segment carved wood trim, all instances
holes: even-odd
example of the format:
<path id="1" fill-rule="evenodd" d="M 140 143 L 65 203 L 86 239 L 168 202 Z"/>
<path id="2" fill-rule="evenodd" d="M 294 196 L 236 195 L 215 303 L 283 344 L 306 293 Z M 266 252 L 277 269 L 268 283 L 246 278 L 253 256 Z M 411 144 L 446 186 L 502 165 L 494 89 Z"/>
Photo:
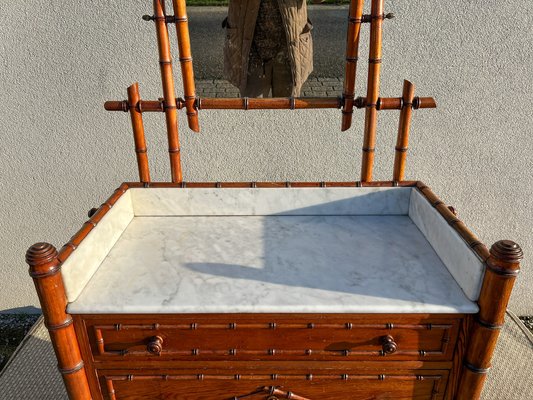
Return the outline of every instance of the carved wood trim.
<path id="1" fill-rule="evenodd" d="M 416 350 L 394 350 L 394 356 L 410 356 L 420 358 L 431 356 L 443 356 L 447 354 L 450 338 L 450 331 L 454 325 L 448 324 L 375 324 L 355 325 L 351 323 L 340 324 L 290 323 L 279 323 L 239 324 L 235 323 L 219 324 L 199 324 L 194 322 L 187 324 L 178 324 L 168 325 L 155 323 L 151 324 L 121 324 L 99 325 L 93 326 L 96 342 L 97 353 L 101 356 L 130 356 L 153 355 L 148 349 L 144 351 L 132 351 L 127 349 L 115 350 L 110 351 L 105 349 L 105 343 L 102 330 L 114 331 L 129 330 L 184 330 L 217 329 L 239 330 L 248 329 L 263 329 L 267 330 L 280 329 L 340 329 L 344 330 L 367 329 L 380 329 L 390 332 L 396 329 L 419 330 L 443 330 L 440 349 L 436 351 Z M 218 356 L 234 356 L 238 355 L 255 356 L 336 356 L 343 357 L 380 356 L 385 357 L 389 355 L 383 350 L 353 350 L 347 349 L 319 350 L 304 348 L 295 350 L 277 349 L 252 350 L 240 349 L 203 349 L 168 350 L 163 348 L 157 356 L 163 355 L 168 356 L 189 356 L 193 357 L 201 355 Z"/>
<path id="2" fill-rule="evenodd" d="M 123 375 L 104 375 L 105 381 L 129 381 L 160 380 L 164 381 L 173 380 L 199 380 L 203 381 L 208 380 L 275 380 L 282 379 L 301 380 L 377 380 L 381 381 L 386 380 L 406 380 L 410 381 L 421 380 L 433 380 L 437 382 L 442 381 L 443 375 L 400 375 L 370 374 L 366 375 L 332 374 L 311 374 L 312 378 L 309 379 L 309 374 L 275 374 L 229 374 L 225 375 L 205 374 L 176 374 L 146 375 L 125 374 Z"/>
<path id="3" fill-rule="evenodd" d="M 267 330 L 276 329 L 343 329 L 373 329 L 392 330 L 396 329 L 419 330 L 434 330 L 441 329 L 446 331 L 452 328 L 453 324 L 394 324 L 390 323 L 380 324 L 361 324 L 343 323 L 339 324 L 317 323 L 287 323 L 271 322 L 269 323 L 239 323 L 199 324 L 201 323 L 173 324 L 124 324 L 94 325 L 94 329 L 99 330 L 111 330 L 115 331 L 126 330 L 158 330 L 162 329 L 169 330 L 228 329 L 263 329 Z"/>
<path id="4" fill-rule="evenodd" d="M 164 182 L 153 182 L 149 183 L 135 182 L 128 182 L 124 184 L 129 188 L 275 188 L 298 187 L 314 188 L 329 187 L 394 187 L 398 186 L 403 187 L 416 187 L 419 181 L 404 181 L 400 182 L 388 181 L 374 181 L 370 182 L 352 181 L 339 181 L 335 182 L 331 181 L 325 182 L 286 182 L 256 182 L 252 181 L 246 182 L 183 182 L 178 183 Z"/>

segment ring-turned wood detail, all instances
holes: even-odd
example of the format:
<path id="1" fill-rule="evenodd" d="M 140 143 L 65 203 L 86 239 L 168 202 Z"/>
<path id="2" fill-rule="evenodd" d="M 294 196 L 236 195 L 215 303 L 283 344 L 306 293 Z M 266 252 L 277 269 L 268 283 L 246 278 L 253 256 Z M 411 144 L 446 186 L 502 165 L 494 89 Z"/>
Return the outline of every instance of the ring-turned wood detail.
<path id="1" fill-rule="evenodd" d="M 351 100 L 354 108 L 361 109 L 366 107 L 366 97 L 358 97 L 354 99 L 344 96 L 339 98 L 325 97 L 273 98 L 204 98 L 196 97 L 195 102 L 197 110 L 220 109 L 245 110 L 284 109 L 290 110 L 305 109 L 338 109 L 344 107 Z M 127 112 L 133 108 L 140 112 L 165 112 L 166 108 L 163 99 L 158 100 L 140 100 L 135 103 L 130 103 L 126 100 L 120 101 L 106 101 L 103 108 L 107 111 L 118 111 Z M 379 97 L 376 103 L 376 108 L 378 111 L 387 110 L 401 110 L 404 104 L 402 97 Z M 411 105 L 413 109 L 428 109 L 437 107 L 436 100 L 431 97 L 415 97 Z M 181 98 L 176 98 L 176 105 L 170 108 L 180 110 L 185 107 L 185 100 Z"/>
<path id="2" fill-rule="evenodd" d="M 363 14 L 363 10 L 364 0 L 356 0 L 351 2 L 349 12 L 349 21 L 347 30 L 346 53 L 346 72 L 343 87 L 343 97 L 344 101 L 342 115 L 341 131 L 346 131 L 351 126 L 354 103 L 355 87 L 360 36 L 361 25 Z"/>
<path id="3" fill-rule="evenodd" d="M 136 154 L 139 176 L 140 182 L 151 182 L 150 176 L 144 128 L 142 113 L 143 109 L 139 92 L 138 82 L 127 88 L 128 98 L 128 104 L 134 137 L 135 150 Z"/>
<path id="4" fill-rule="evenodd" d="M 263 375 L 259 374 L 250 374 L 246 375 L 240 374 L 228 374 L 224 375 L 212 374 L 194 374 L 172 375 L 165 374 L 161 375 L 144 375 L 128 374 L 126 375 L 106 375 L 105 379 L 113 381 L 154 380 L 162 380 L 166 381 L 171 380 L 207 380 L 211 379 L 216 380 L 278 380 L 282 379 L 309 380 L 307 375 L 268 374 Z M 388 375 L 380 374 L 376 375 L 342 374 L 312 374 L 314 380 L 381 380 L 438 380 L 442 379 L 442 375 Z"/>
<path id="5" fill-rule="evenodd" d="M 160 0 L 154 0 L 153 3 L 154 18 L 156 30 L 159 55 L 160 60 L 168 61 L 164 63 L 160 63 L 160 69 L 162 82 L 165 116 L 171 171 L 171 176 L 172 182 L 180 183 L 183 179 L 182 174 L 179 137 L 178 134 L 178 121 L 174 82 L 171 59 L 171 53 L 168 29 L 165 20 L 166 13 L 165 8 L 165 2 Z"/>
<path id="6" fill-rule="evenodd" d="M 402 105 L 398 130 L 397 139 L 395 150 L 395 155 L 393 173 L 393 181 L 402 181 L 405 175 L 406 159 L 408 147 L 410 128 L 413 100 L 414 102 L 414 94 L 415 86 L 410 82 L 404 79 L 404 83 L 402 97 Z"/>
<path id="7" fill-rule="evenodd" d="M 174 23 L 176 24 L 177 37 L 183 82 L 185 102 L 187 113 L 188 124 L 191 129 L 196 132 L 200 131 L 198 119 L 198 112 L 195 106 L 195 88 L 193 67 L 191 51 L 187 13 L 186 12 L 186 4 L 185 0 L 173 0 L 172 2 L 175 15 Z"/>

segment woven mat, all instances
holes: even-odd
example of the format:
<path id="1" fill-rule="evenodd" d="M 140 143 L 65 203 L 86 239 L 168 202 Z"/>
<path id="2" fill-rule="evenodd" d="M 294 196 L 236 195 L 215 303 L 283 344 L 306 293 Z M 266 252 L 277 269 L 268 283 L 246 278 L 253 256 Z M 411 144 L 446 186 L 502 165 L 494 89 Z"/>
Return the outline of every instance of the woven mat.
<path id="1" fill-rule="evenodd" d="M 0 375 L 0 400 L 18 399 L 23 400 L 55 400 L 68 399 L 60 375 L 57 370 L 57 364 L 47 331 L 44 325 L 41 317 L 23 341 Z M 510 314 L 502 331 L 493 361 L 493 366 L 487 379 L 482 397 L 483 400 L 521 400 L 533 398 L 533 337 L 514 315 Z"/>

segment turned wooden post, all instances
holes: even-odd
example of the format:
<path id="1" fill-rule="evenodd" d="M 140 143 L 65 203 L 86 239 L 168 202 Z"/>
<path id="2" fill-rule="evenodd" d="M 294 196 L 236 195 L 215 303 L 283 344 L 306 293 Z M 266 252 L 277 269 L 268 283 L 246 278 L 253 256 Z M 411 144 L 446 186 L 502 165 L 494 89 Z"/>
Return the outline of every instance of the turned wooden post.
<path id="1" fill-rule="evenodd" d="M 46 326 L 49 332 L 58 362 L 58 368 L 63 378 L 69 398 L 79 400 L 92 399 L 77 339 L 75 333 L 71 316 L 66 313 L 67 300 L 60 271 L 60 263 L 58 259 L 58 253 L 55 247 L 47 243 L 37 243 L 28 249 L 26 256 L 26 261 L 29 265 L 29 274 L 33 278 L 40 302 Z"/>
<path id="2" fill-rule="evenodd" d="M 194 76 L 190 42 L 186 4 L 186 0 L 172 0 L 175 17 L 174 20 L 176 26 L 180 61 L 183 80 L 185 103 L 189 127 L 195 132 L 200 132 L 198 117 L 198 111 L 195 107 L 196 98 Z"/>
<path id="3" fill-rule="evenodd" d="M 411 119 L 414 97 L 415 85 L 404 79 L 402 99 L 402 106 L 400 116 L 397 138 L 397 142 L 395 148 L 395 154 L 393 174 L 393 181 L 401 181 L 404 179 L 406 159 L 409 137 Z"/>
<path id="4" fill-rule="evenodd" d="M 171 178 L 173 183 L 181 183 L 183 180 L 181 162 L 180 146 L 178 132 L 178 124 L 177 107 L 173 74 L 171 53 L 168 30 L 166 21 L 165 0 L 153 0 L 153 6 L 154 14 L 153 18 L 155 22 L 157 37 L 163 92 L 163 108 L 165 113 L 171 170 Z"/>
<path id="5" fill-rule="evenodd" d="M 343 91 L 344 104 L 342 112 L 342 121 L 341 130 L 345 131 L 350 128 L 352 120 L 354 101 L 357 66 L 360 34 L 363 12 L 364 0 L 351 0 L 349 12 L 346 49 L 346 67 Z"/>
<path id="6" fill-rule="evenodd" d="M 503 240 L 495 243 L 490 250 L 490 255 L 486 262 L 486 270 L 478 303 L 480 309 L 473 322 L 470 334 L 470 338 L 463 364 L 456 400 L 479 400 L 487 372 L 490 368 L 491 360 L 504 319 L 507 305 L 515 279 L 519 272 L 519 264 L 524 255 L 519 245 L 509 240 Z"/>
<path id="7" fill-rule="evenodd" d="M 377 103 L 379 95 L 380 76 L 382 57 L 382 26 L 384 17 L 384 0 L 372 0 L 371 9 L 370 46 L 369 50 L 367 92 L 366 101 L 365 120 L 361 174 L 361 182 L 367 182 L 372 181 L 372 177 L 376 137 L 377 121 Z"/>
<path id="8" fill-rule="evenodd" d="M 138 83 L 135 83 L 127 88 L 128 98 L 128 108 L 130 112 L 131 119 L 134 136 L 135 149 L 139 173 L 140 181 L 146 183 L 151 181 L 150 176 L 147 152 L 144 128 L 142 114 L 141 101 L 139 92 Z"/>

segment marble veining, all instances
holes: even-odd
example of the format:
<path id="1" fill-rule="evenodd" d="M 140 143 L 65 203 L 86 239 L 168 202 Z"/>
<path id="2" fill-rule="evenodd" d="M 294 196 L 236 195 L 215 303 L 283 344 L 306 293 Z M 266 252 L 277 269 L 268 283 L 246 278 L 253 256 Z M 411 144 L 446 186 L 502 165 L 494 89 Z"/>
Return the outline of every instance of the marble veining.
<path id="1" fill-rule="evenodd" d="M 471 249 L 456 231 L 452 229 L 446 221 L 435 208 L 430 205 L 429 203 L 418 190 L 412 190 L 409 211 L 410 217 L 427 239 L 454 278 L 463 290 L 469 299 L 474 301 L 478 299 L 484 274 L 484 264 Z"/>
<path id="2" fill-rule="evenodd" d="M 96 226 L 91 231 L 75 250 L 62 265 L 61 270 L 68 301 L 74 301 L 78 296 L 82 290 L 93 275 L 133 218 L 132 200 L 128 190 L 119 199 Z"/>
<path id="3" fill-rule="evenodd" d="M 227 188 L 223 189 L 211 188 L 147 188 L 137 188 L 131 189 L 135 216 L 210 215 L 397 215 L 408 215 L 409 197 L 412 189 L 408 187 L 386 188 L 341 188 Z"/>
<path id="4" fill-rule="evenodd" d="M 408 216 L 290 216 L 135 217 L 111 250 L 76 301 L 69 304 L 68 311 L 72 313 L 214 313 L 251 312 L 400 313 L 475 313 L 479 309 L 464 294 L 431 246 Z"/>

